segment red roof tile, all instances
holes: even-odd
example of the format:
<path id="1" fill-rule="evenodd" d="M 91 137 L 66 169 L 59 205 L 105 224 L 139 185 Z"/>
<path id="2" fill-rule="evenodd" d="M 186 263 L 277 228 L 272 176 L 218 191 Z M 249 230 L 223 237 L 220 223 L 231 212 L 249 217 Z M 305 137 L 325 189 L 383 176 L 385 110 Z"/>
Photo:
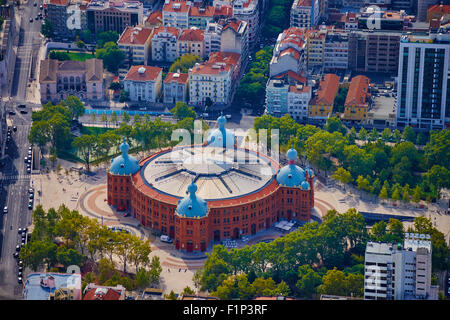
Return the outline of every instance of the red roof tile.
<path id="1" fill-rule="evenodd" d="M 450 5 L 437 4 L 429 7 L 427 11 L 428 14 L 432 13 L 435 14 L 441 13 L 442 14 L 450 14 Z"/>
<path id="2" fill-rule="evenodd" d="M 151 13 L 146 20 L 146 24 L 147 23 L 151 25 L 162 25 L 163 20 L 162 17 L 162 12 L 160 11 L 155 11 Z"/>
<path id="3" fill-rule="evenodd" d="M 214 16 L 230 16 L 230 18 L 233 14 L 233 10 L 231 6 L 221 5 L 223 6 L 218 6 L 214 7 Z"/>
<path id="4" fill-rule="evenodd" d="M 366 106 L 368 104 L 367 100 L 369 84 L 369 79 L 365 76 L 360 75 L 355 77 L 351 80 L 349 88 L 345 102 L 345 105 Z"/>
<path id="5" fill-rule="evenodd" d="M 86 293 L 83 299 L 84 300 L 117 300 L 121 297 L 121 293 L 120 292 L 110 288 L 106 289 L 106 293 L 100 292 L 96 290 L 99 288 L 93 288 Z"/>
<path id="6" fill-rule="evenodd" d="M 181 1 L 173 0 L 168 3 L 169 4 L 164 4 L 163 9 L 163 11 L 170 12 L 189 12 L 190 8 L 190 6 L 188 6 L 186 1 Z"/>
<path id="7" fill-rule="evenodd" d="M 153 30 L 151 28 L 137 27 L 127 27 L 120 37 L 118 41 L 119 44 L 144 44 L 148 40 L 151 35 Z"/>
<path id="8" fill-rule="evenodd" d="M 320 87 L 317 93 L 317 96 L 314 102 L 314 104 L 332 105 L 338 91 L 340 77 L 334 74 L 326 74 L 323 79 L 320 83 Z"/>
<path id="9" fill-rule="evenodd" d="M 179 34 L 179 29 L 175 27 L 167 27 L 161 26 L 159 27 L 154 29 L 154 35 L 156 35 L 160 33 L 165 32 L 169 33 L 173 35 L 177 38 L 178 38 Z"/>
<path id="10" fill-rule="evenodd" d="M 132 66 L 128 72 L 125 78 L 125 80 L 137 81 L 152 81 L 156 80 L 159 74 L 161 74 L 163 69 L 158 67 L 139 65 L 135 65 L 137 66 Z"/>
<path id="11" fill-rule="evenodd" d="M 201 8 L 202 7 L 191 7 L 191 9 L 189 13 L 189 16 L 208 17 L 213 17 L 214 13 L 214 7 L 210 6 L 209 6 Z"/>
<path id="12" fill-rule="evenodd" d="M 68 6 L 69 4 L 69 0 L 50 0 L 49 3 L 49 4 L 63 6 Z"/>
<path id="13" fill-rule="evenodd" d="M 204 30 L 196 29 L 186 29 L 182 30 L 181 34 L 178 39 L 180 41 L 192 41 L 203 42 L 204 38 Z"/>
<path id="14" fill-rule="evenodd" d="M 175 73 L 169 72 L 166 77 L 164 81 L 164 83 L 169 83 L 174 81 L 181 84 L 185 84 L 188 80 L 188 74 L 186 73 Z"/>

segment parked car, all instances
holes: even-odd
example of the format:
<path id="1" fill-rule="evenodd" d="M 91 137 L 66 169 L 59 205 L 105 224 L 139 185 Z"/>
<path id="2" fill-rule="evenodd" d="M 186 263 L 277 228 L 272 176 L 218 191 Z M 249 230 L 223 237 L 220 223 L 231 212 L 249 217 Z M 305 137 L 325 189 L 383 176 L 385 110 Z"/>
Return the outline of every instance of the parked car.
<path id="1" fill-rule="evenodd" d="M 8 213 L 8 208 L 6 205 L 3 210 L 3 212 L 4 214 Z"/>

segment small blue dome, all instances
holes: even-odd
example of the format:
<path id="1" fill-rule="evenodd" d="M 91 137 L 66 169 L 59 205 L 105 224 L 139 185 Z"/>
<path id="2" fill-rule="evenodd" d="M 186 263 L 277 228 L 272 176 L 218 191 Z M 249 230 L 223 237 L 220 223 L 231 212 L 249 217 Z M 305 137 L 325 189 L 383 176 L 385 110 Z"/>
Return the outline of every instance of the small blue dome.
<path id="1" fill-rule="evenodd" d="M 283 186 L 292 187 L 297 187 L 301 186 L 302 182 L 306 181 L 305 171 L 301 168 L 298 166 L 294 164 L 289 164 L 280 169 L 276 177 L 277 182 L 281 185 Z"/>
<path id="2" fill-rule="evenodd" d="M 124 142 L 121 144 L 120 148 L 122 152 L 122 155 L 118 156 L 112 160 L 110 169 L 109 173 L 116 175 L 130 175 L 134 174 L 140 170 L 140 166 L 138 162 L 134 157 L 129 155 L 128 152 L 130 148 L 124 138 Z"/>
<path id="3" fill-rule="evenodd" d="M 296 149 L 292 148 L 288 150 L 286 154 L 287 158 L 292 161 L 296 160 L 297 158 L 298 153 L 297 153 Z"/>
<path id="4" fill-rule="evenodd" d="M 301 184 L 301 188 L 304 190 L 308 190 L 310 186 L 308 182 L 307 181 L 303 181 Z"/>
<path id="5" fill-rule="evenodd" d="M 197 217 L 201 218 L 207 216 L 208 209 L 206 201 L 196 195 L 197 187 L 193 181 L 188 187 L 189 195 L 179 201 L 177 208 L 177 214 L 182 217 L 191 218 Z"/>
<path id="6" fill-rule="evenodd" d="M 232 148 L 234 147 L 236 138 L 233 132 L 225 128 L 226 118 L 222 115 L 217 119 L 218 125 L 219 123 L 219 128 L 212 131 L 209 135 L 207 141 L 207 145 L 213 147 Z"/>

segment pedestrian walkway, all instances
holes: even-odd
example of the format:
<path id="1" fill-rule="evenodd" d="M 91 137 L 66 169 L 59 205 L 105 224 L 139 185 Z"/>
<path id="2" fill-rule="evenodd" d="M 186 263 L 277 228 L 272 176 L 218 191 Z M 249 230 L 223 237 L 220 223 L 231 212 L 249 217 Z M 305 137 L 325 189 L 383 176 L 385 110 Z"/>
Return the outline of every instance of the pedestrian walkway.
<path id="1" fill-rule="evenodd" d="M 30 174 L 21 174 L 17 175 L 3 175 L 1 178 L 1 180 L 5 181 L 6 180 L 28 180 L 32 177 L 31 176 Z"/>

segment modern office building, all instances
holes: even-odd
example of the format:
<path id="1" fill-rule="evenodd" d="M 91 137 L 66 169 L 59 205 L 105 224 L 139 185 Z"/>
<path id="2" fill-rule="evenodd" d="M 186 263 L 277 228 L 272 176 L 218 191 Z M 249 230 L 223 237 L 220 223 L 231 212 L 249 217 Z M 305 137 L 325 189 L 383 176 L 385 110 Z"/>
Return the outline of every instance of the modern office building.
<path id="1" fill-rule="evenodd" d="M 432 257 L 432 248 L 429 235 L 422 235 L 406 233 L 403 245 L 399 244 L 368 242 L 365 253 L 365 267 L 364 298 L 367 300 L 392 300 L 437 299 L 437 289 L 431 285 Z"/>
<path id="2" fill-rule="evenodd" d="M 348 53 L 349 55 L 348 41 L 349 37 L 347 32 L 342 32 L 338 30 L 329 30 L 325 38 L 324 51 L 324 59 L 323 68 L 325 71 L 329 71 L 346 70 L 348 67 Z"/>
<path id="3" fill-rule="evenodd" d="M 441 129 L 450 126 L 450 33 L 445 34 L 431 34 L 428 36 L 421 36 L 407 35 L 403 36 L 400 43 L 399 66 L 397 82 L 397 126 L 401 128 L 408 125 L 419 129 L 428 130 Z"/>
<path id="4" fill-rule="evenodd" d="M 115 31 L 120 35 L 126 27 L 136 26 L 144 23 L 143 16 L 143 6 L 142 2 L 131 0 L 106 1 L 94 0 L 88 4 L 86 9 L 87 21 L 87 25 L 90 31 L 94 34 L 105 31 Z"/>
<path id="5" fill-rule="evenodd" d="M 169 236 L 174 239 L 175 248 L 184 251 L 205 251 L 210 245 L 225 239 L 238 239 L 246 235 L 253 235 L 268 228 L 280 220 L 292 220 L 309 221 L 314 202 L 313 171 L 309 168 L 304 169 L 296 165 L 297 151 L 291 148 L 287 153 L 288 164 L 282 167 L 273 159 L 265 155 L 237 146 L 237 140 L 233 132 L 225 128 L 226 118 L 222 115 L 218 120 L 219 128 L 212 131 L 204 143 L 170 148 L 155 153 L 139 161 L 128 154 L 129 146 L 125 141 L 121 146 L 122 154 L 112 161 L 107 180 L 108 204 L 113 206 L 124 205 L 129 208 L 134 218 L 152 231 Z"/>

